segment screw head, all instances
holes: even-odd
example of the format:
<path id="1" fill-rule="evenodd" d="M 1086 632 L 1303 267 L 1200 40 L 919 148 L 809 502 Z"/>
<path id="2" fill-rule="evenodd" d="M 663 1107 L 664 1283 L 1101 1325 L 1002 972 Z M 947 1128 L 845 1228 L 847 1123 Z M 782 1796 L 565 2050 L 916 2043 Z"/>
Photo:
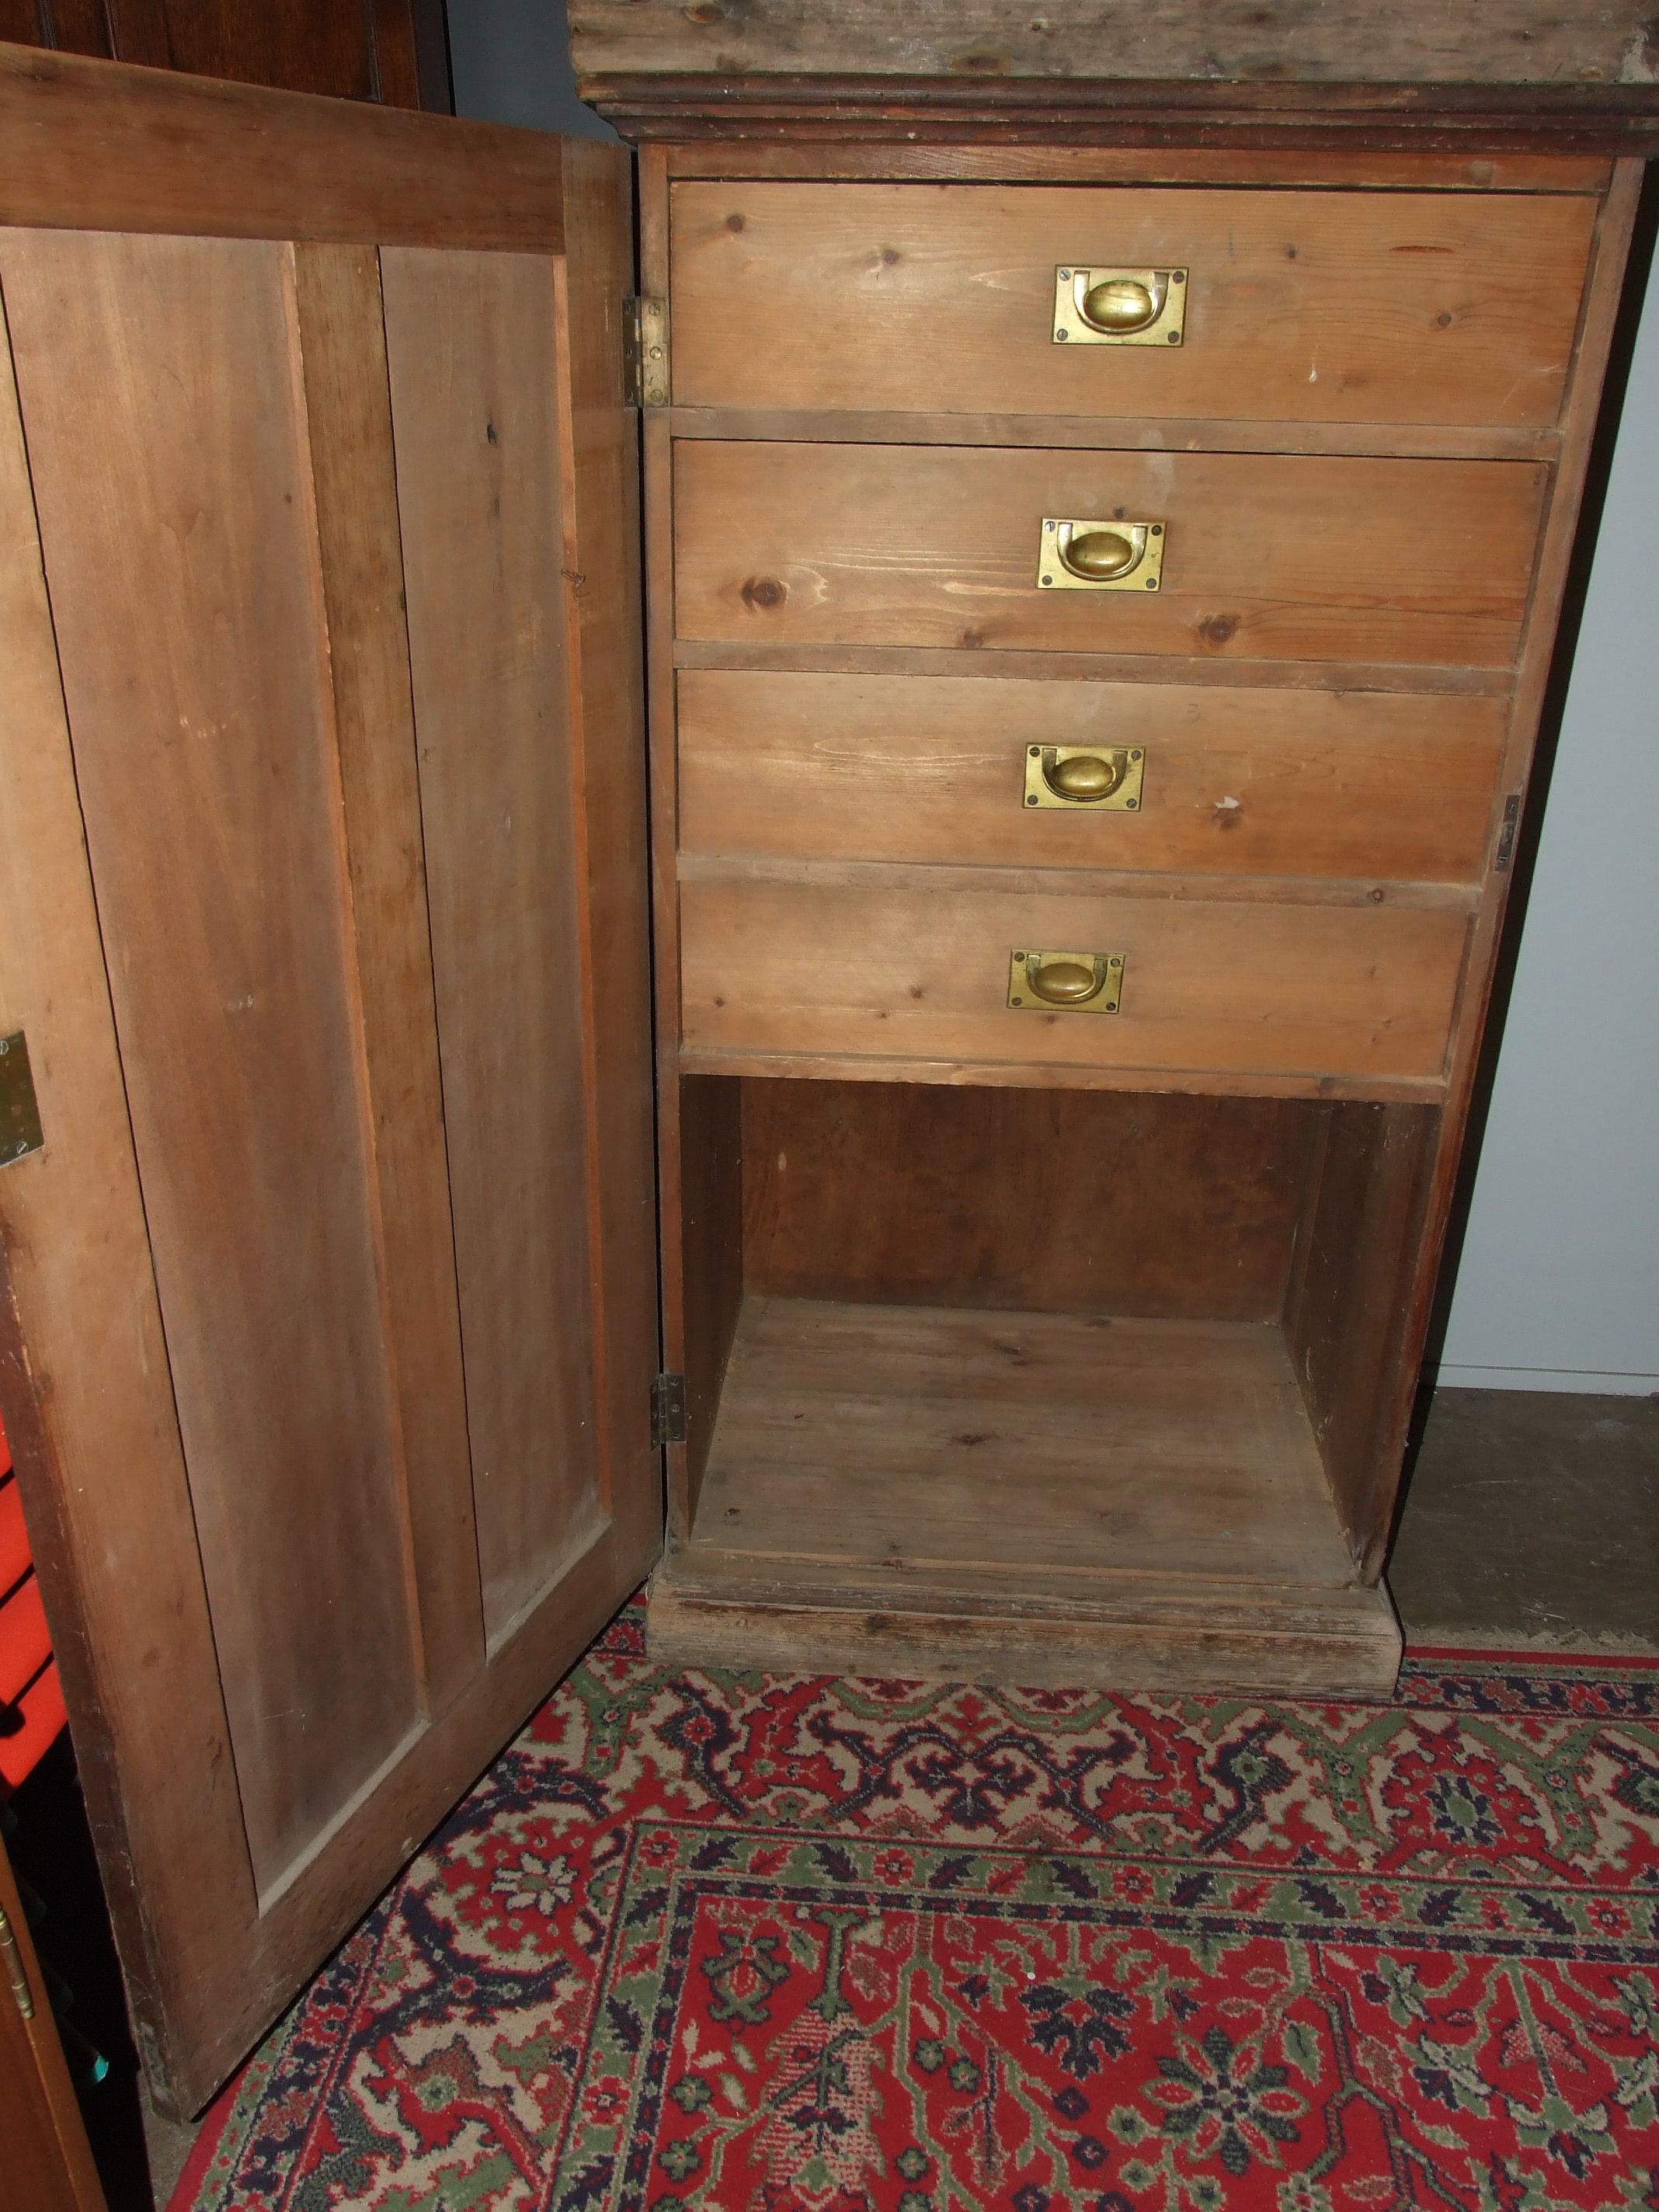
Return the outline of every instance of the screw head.
<path id="1" fill-rule="evenodd" d="M 1032 744 L 1028 749 L 1030 756 L 1034 758 L 1040 757 L 1041 747 L 1036 744 Z M 3 1047 L 0 1045 L 0 1050 L 3 1050 Z"/>
<path id="2" fill-rule="evenodd" d="M 1171 272 L 1171 283 L 1181 283 L 1184 282 L 1186 274 L 1185 270 L 1176 270 Z"/>
<path id="3" fill-rule="evenodd" d="M 1035 807 L 1038 803 L 1037 796 L 1033 794 L 1027 797 L 1025 802 L 1028 806 Z"/>
<path id="4" fill-rule="evenodd" d="M 1125 800 L 1125 811 L 1134 811 L 1138 809 L 1139 801 L 1133 798 Z"/>
<path id="5" fill-rule="evenodd" d="M 1057 281 L 1065 282 L 1069 281 L 1072 274 L 1069 270 L 1062 268 L 1057 271 Z"/>
<path id="6" fill-rule="evenodd" d="M 1043 586 L 1051 586 L 1054 580 L 1051 575 L 1044 574 L 1039 580 Z"/>
<path id="7" fill-rule="evenodd" d="M 1054 334 L 1055 341 L 1063 342 L 1068 340 L 1069 333 L 1066 327 L 1061 326 L 1056 328 Z"/>
<path id="8" fill-rule="evenodd" d="M 1179 344 L 1181 341 L 1181 333 L 1172 331 L 1167 334 L 1167 342 L 1175 344 Z"/>

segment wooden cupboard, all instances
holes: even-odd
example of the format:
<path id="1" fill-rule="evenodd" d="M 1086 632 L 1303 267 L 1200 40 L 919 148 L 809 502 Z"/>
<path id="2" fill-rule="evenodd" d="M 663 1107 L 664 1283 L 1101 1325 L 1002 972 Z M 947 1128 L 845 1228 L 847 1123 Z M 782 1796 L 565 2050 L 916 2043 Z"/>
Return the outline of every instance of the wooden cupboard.
<path id="1" fill-rule="evenodd" d="M 654 1567 L 647 1632 L 683 1659 L 1082 1683 L 1386 1692 L 1400 1649 L 1382 1577 L 1407 1418 L 1655 97 L 1649 79 L 1553 84 L 1555 45 L 1463 85 L 1262 82 L 1254 24 L 1227 82 L 1193 86 L 1169 54 L 1159 103 L 1109 70 L 893 75 L 918 38 L 869 0 L 831 70 L 784 2 L 745 12 L 744 75 L 696 12 L 599 0 L 576 40 L 591 90 L 642 144 L 637 190 L 622 150 L 18 52 L 1 58 L 1 615 L 15 675 L 0 724 L 0 1030 L 27 1036 L 44 1138 L 3 1169 L 6 1406 L 146 2063 L 165 2101 L 194 2110 L 617 1603 Z"/>

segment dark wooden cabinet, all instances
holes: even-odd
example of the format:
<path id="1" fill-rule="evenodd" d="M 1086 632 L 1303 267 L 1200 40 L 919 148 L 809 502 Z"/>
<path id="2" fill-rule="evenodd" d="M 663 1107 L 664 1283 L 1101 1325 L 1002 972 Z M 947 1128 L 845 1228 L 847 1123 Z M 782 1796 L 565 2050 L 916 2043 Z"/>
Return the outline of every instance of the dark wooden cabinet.
<path id="1" fill-rule="evenodd" d="M 453 107 L 443 0 L 276 0 L 253 6 L 246 0 L 0 0 L 0 40 L 61 52 L 313 94 L 441 111 Z"/>

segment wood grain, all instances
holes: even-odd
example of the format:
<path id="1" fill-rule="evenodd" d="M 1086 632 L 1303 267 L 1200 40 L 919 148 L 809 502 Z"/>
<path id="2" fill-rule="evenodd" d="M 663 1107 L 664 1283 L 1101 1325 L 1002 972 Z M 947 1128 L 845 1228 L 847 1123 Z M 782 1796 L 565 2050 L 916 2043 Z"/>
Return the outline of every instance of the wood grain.
<path id="1" fill-rule="evenodd" d="M 984 143 L 927 143 L 899 140 L 781 144 L 763 141 L 695 142 L 659 148 L 672 177 L 955 180 L 1119 183 L 1407 188 L 1413 190 L 1585 191 L 1598 196 L 1609 182 L 1610 163 L 1598 156 L 1491 151 L 1476 155 L 1419 149 L 1405 154 L 1375 146 L 1318 153 L 1182 143 L 1172 133 L 1152 145 L 1021 143 L 1000 134 Z"/>
<path id="2" fill-rule="evenodd" d="M 1460 911 L 1250 906 L 994 891 L 944 894 L 697 882 L 681 887 L 685 1047 L 704 1053 L 851 1054 L 1024 1065 L 1034 1080 L 1052 1066 L 1212 1070 L 1221 1085 L 1232 1071 L 1439 1079 L 1468 927 Z M 1127 959 L 1121 1012 L 1115 1016 L 1012 1011 L 1006 1004 L 1011 951 L 1024 948 L 1121 951 Z"/>
<path id="3" fill-rule="evenodd" d="M 1271 1327 L 749 1299 L 744 1307 L 694 1541 L 671 1558 L 653 1588 L 648 1631 L 654 1652 L 710 1651 L 709 1630 L 726 1633 L 725 1663 L 799 1662 L 812 1648 L 887 1670 L 997 1680 L 1238 1686 L 1272 1680 L 1387 1688 L 1398 1660 L 1398 1634 L 1379 1596 L 1358 1595 L 1278 1331 Z"/>
<path id="4" fill-rule="evenodd" d="M 483 1638 L 442 1100 L 438 1058 L 390 402 L 379 270 L 372 247 L 300 246 L 294 253 L 294 319 L 301 372 L 341 801 L 362 1060 L 366 1136 L 374 1183 L 374 1233 L 401 1482 L 405 1499 L 426 1708 L 446 1706 L 483 1662 Z"/>
<path id="5" fill-rule="evenodd" d="M 821 642 L 1004 650 L 1039 648 L 1508 665 L 1517 647 L 1547 473 L 1534 464 L 723 444 L 686 440 L 676 448 L 677 623 L 680 637 L 767 645 Z M 1168 531 L 1160 592 L 1039 591 L 1036 571 L 1043 517 L 1160 520 Z"/>
<path id="6" fill-rule="evenodd" d="M 1560 440 L 1555 429 L 1222 419 L 1069 416 L 975 412 L 951 414 L 893 410 L 675 407 L 667 411 L 675 438 L 755 439 L 797 443 L 925 444 L 1334 454 L 1512 460 L 1552 460 Z"/>
<path id="7" fill-rule="evenodd" d="M 678 404 L 765 408 L 904 408 L 923 386 L 933 410 L 1037 410 L 1055 415 L 1549 425 L 1557 418 L 1571 351 L 1595 205 L 1583 197 L 1505 198 L 1500 195 L 1118 190 L 760 182 L 679 183 L 672 190 L 673 397 Z M 1052 337 L 1057 266 L 1185 267 L 1185 338 L 1179 347 L 1062 345 Z"/>
<path id="8" fill-rule="evenodd" d="M 556 252 L 563 242 L 562 182 L 558 141 L 544 134 L 154 70 L 137 70 L 73 55 L 0 47 L 0 222 L 21 225 L 344 242 L 355 240 Z"/>
<path id="9" fill-rule="evenodd" d="M 305 501 L 306 441 L 291 363 L 289 257 L 274 243 L 9 233 L 0 259 L 134 1136 L 252 1864 L 264 1891 L 285 1877 L 420 1720 L 395 1430 L 386 1363 L 355 994 L 343 963 L 343 875 L 331 696 Z M 86 465 L 94 423 L 101 465 Z"/>
<path id="10" fill-rule="evenodd" d="M 1132 684 L 683 671 L 678 682 L 681 848 L 686 852 L 1049 867 L 1164 870 L 1474 882 L 1481 872 L 1506 710 L 1499 700 Z M 1024 805 L 1024 769 L 1030 744 L 1093 744 L 1144 750 L 1144 783 L 1139 812 L 1031 809 Z"/>
<path id="11" fill-rule="evenodd" d="M 1650 26 L 1638 0 L 1604 0 L 1548 15 L 1532 0 L 1492 0 L 1477 13 L 1448 11 L 1419 0 L 1380 13 L 1356 0 L 1297 0 L 1269 14 L 1197 15 L 1186 0 L 1149 0 L 1129 22 L 1115 15 L 1075 11 L 1036 20 L 1013 0 L 968 0 L 946 10 L 918 10 L 899 0 L 845 0 L 831 12 L 809 0 L 750 0 L 744 7 L 714 4 L 695 15 L 672 0 L 584 0 L 571 40 L 578 74 L 711 72 L 726 78 L 763 72 L 937 76 L 946 80 L 1030 76 L 1139 80 L 1243 80 L 1255 86 L 1298 82 L 1405 84 L 1653 84 L 1659 76 Z"/>
<path id="12" fill-rule="evenodd" d="M 605 1505 L 621 1587 L 631 1589 L 661 1547 L 661 1457 L 652 1439 L 648 1388 L 659 1353 L 659 1256 L 651 1008 L 649 844 L 644 720 L 638 422 L 625 392 L 622 321 L 634 264 L 633 167 L 626 153 L 586 138 L 562 141 L 564 200 L 572 217 L 567 254 L 555 280 L 566 376 L 559 380 L 565 538 L 562 560 L 583 987 L 584 1064 L 595 1374 L 597 1481 Z"/>
<path id="13" fill-rule="evenodd" d="M 742 1083 L 745 1282 L 750 1291 L 786 1297 L 1223 1321 L 1277 1321 L 1284 1304 L 1310 1139 L 1322 1110 L 1287 1101 L 988 1089 L 945 1090 L 902 1084 L 749 1080 Z"/>
<path id="14" fill-rule="evenodd" d="M 1431 1170 L 1443 1116 L 1432 1108 L 1346 1103 L 1328 1109 L 1316 1152 L 1285 1318 L 1285 1339 L 1305 1396 L 1339 1515 L 1365 1580 L 1374 1581 L 1382 1570 L 1401 1449 L 1389 1414 L 1402 1369 L 1415 1370 L 1419 1353 L 1410 1340 L 1410 1304 L 1401 1295 L 1424 1237 Z"/>
<path id="15" fill-rule="evenodd" d="M 733 76 L 695 71 L 612 73 L 581 78 L 582 95 L 632 140 L 760 142 L 793 147 L 888 142 L 944 148 L 966 142 L 1012 148 L 1157 149 L 1170 145 L 1305 157 L 1363 148 L 1370 152 L 1419 151 L 1472 160 L 1507 153 L 1547 158 L 1575 155 L 1650 158 L 1659 148 L 1659 106 L 1651 84 L 1525 84 L 1195 82 L 967 74 L 960 77 L 767 73 Z"/>
<path id="16" fill-rule="evenodd" d="M 1322 661 L 1218 657 L 1212 645 L 1194 653 L 1111 653 L 1022 649 L 1017 659 L 987 654 L 975 644 L 945 647 L 801 643 L 775 645 L 738 641 L 678 641 L 671 649 L 674 666 L 758 672 L 868 675 L 892 674 L 1060 681 L 1146 681 L 1207 687 L 1259 684 L 1270 688 L 1510 698 L 1514 684 L 1510 669 L 1380 661 Z"/>
<path id="17" fill-rule="evenodd" d="M 568 1199 L 592 1184 L 583 1078 L 584 1015 L 563 607 L 564 526 L 557 442 L 549 433 L 549 366 L 558 357 L 554 270 L 536 257 L 424 253 L 392 247 L 381 254 L 411 653 L 443 1091 L 485 1625 L 493 1638 L 544 1588 L 603 1513 L 592 1452 L 594 1352 L 587 1287 L 594 1261 L 589 1220 Z M 453 556 L 461 544 L 476 550 L 464 567 Z"/>
<path id="18" fill-rule="evenodd" d="M 229 1734 L 149 1249 L 9 355 L 0 362 L 0 620 L 9 678 L 0 699 L 0 784 L 9 833 L 0 842 L 0 999 L 5 1021 L 27 1031 L 48 1143 L 1 1180 L 0 1392 L 90 1815 L 103 1841 L 102 1877 L 128 1973 L 135 2039 L 156 2072 L 209 2030 L 222 1957 L 257 1905 L 229 1748 Z M 159 1920 L 173 1939 L 158 1957 L 147 1939 Z"/>
<path id="19" fill-rule="evenodd" d="M 682 1341 L 670 1361 L 686 1378 L 687 1437 L 684 1449 L 684 1493 L 675 1500 L 674 1534 L 684 1538 L 694 1521 L 744 1289 L 743 1085 L 728 1077 L 693 1077 L 677 1079 L 680 1171 L 678 1238 L 665 1239 L 681 1271 L 684 1306 Z"/>

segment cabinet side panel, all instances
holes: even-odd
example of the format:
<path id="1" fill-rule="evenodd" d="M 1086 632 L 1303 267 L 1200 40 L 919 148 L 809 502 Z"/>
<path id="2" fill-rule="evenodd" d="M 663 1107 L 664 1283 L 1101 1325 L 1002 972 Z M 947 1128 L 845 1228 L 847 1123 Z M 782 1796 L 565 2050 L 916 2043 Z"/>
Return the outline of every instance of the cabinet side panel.
<path id="1" fill-rule="evenodd" d="M 276 244 L 15 234 L 3 249 L 7 296 L 80 786 L 162 1311 L 253 1864 L 263 1892 L 289 1872 L 422 1720 L 406 1553 L 384 1538 L 404 1519 L 399 1460 L 386 1360 L 329 684 L 294 361 L 289 257 Z"/>
<path id="2" fill-rule="evenodd" d="M 1416 1358 L 1404 1292 L 1425 1232 L 1430 1176 L 1443 1115 L 1435 1108 L 1347 1102 L 1332 1108 L 1322 1156 L 1310 1182 L 1301 1249 L 1286 1311 L 1286 1340 L 1345 1531 L 1369 1579 L 1381 1570 L 1401 1442 L 1389 1419 L 1404 1361 Z"/>
<path id="3" fill-rule="evenodd" d="M 382 264 L 446 1118 L 485 1625 L 494 1638 L 552 1581 L 572 1544 L 588 1540 L 604 1517 L 595 1449 L 589 1219 L 569 1199 L 589 1184 L 572 752 L 568 709 L 562 512 L 551 364 L 558 356 L 555 265 L 544 257 L 438 253 L 400 248 L 384 251 Z"/>

